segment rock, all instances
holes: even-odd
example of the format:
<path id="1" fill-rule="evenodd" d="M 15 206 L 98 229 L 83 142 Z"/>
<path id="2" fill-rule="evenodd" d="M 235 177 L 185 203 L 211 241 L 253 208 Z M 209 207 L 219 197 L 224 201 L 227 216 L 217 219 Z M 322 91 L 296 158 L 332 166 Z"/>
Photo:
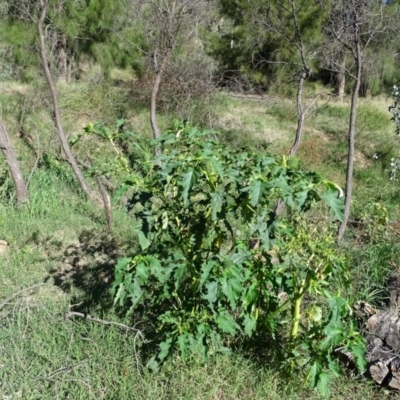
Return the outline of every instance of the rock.
<path id="1" fill-rule="evenodd" d="M 367 303 L 363 303 L 361 308 L 366 314 L 376 312 L 368 318 L 364 325 L 366 330 L 365 335 L 367 350 L 366 358 L 368 363 L 367 366 L 367 373 L 379 386 L 386 386 L 392 389 L 400 390 L 400 356 L 398 355 L 400 350 L 400 315 L 397 309 L 382 310 L 376 311 Z"/>
<path id="2" fill-rule="evenodd" d="M 0 240 L 0 254 L 1 254 L 5 253 L 8 249 L 8 243 L 6 241 L 2 240 Z"/>

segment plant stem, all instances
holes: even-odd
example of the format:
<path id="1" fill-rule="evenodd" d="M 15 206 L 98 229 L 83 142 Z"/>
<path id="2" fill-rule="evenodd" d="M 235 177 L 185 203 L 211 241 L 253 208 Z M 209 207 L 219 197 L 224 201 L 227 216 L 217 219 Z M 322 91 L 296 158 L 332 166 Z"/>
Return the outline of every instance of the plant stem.
<path id="1" fill-rule="evenodd" d="M 292 344 L 297 337 L 301 317 L 301 306 L 304 295 L 308 290 L 310 286 L 310 278 L 308 273 L 306 278 L 302 280 L 300 287 L 295 296 L 295 298 L 292 315 L 292 324 L 290 337 Z"/>
<path id="2" fill-rule="evenodd" d="M 292 326 L 290 336 L 291 341 L 293 342 L 296 338 L 298 334 L 299 322 L 300 322 L 301 312 L 300 314 L 302 299 L 303 299 L 304 291 L 303 293 L 297 296 L 294 305 L 292 319 Z"/>

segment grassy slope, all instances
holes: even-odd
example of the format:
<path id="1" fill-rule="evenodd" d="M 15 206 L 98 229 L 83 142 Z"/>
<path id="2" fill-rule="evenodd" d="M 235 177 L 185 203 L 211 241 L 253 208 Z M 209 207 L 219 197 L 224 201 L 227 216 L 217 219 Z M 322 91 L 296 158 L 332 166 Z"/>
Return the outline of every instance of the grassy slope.
<path id="1" fill-rule="evenodd" d="M 64 316 L 70 305 L 75 304 L 100 318 L 124 322 L 109 306 L 107 291 L 115 259 L 136 242 L 131 225 L 122 212 L 116 212 L 113 236 L 105 234 L 105 219 L 101 208 L 88 204 L 79 196 L 70 172 L 64 165 L 54 162 L 36 169 L 30 182 L 31 204 L 26 209 L 14 210 L 7 202 L 11 192 L 9 179 L 1 186 L 0 211 L 0 238 L 10 242 L 9 252 L 0 256 L 0 303 L 7 299 L 6 303 L 0 304 L 0 394 L 3 398 L 48 399 L 310 399 L 319 397 L 303 388 L 302 379 L 283 380 L 273 364 L 263 367 L 241 356 L 218 356 L 205 365 L 195 362 L 185 366 L 176 359 L 170 360 L 159 373 L 151 374 L 138 370 L 134 350 L 134 337 L 112 327 L 76 319 L 65 320 Z M 285 151 L 290 147 L 296 121 L 293 104 L 284 98 L 268 98 L 262 101 L 235 99 L 220 94 L 216 102 L 214 127 L 223 131 L 223 138 L 233 144 L 250 143 L 260 139 L 270 141 L 273 151 Z M 386 100 L 363 100 L 360 109 L 356 180 L 356 203 L 361 211 L 366 203 L 383 199 L 389 206 L 395 204 L 396 193 L 382 171 L 394 152 L 393 130 L 386 112 Z M 328 178 L 344 183 L 347 105 L 320 101 L 307 120 L 305 140 L 298 154 L 306 167 L 320 171 Z M 26 175 L 30 174 L 36 160 L 30 147 L 56 150 L 49 114 L 43 110 L 46 93 L 6 84 L 0 95 L 0 102 L 14 142 L 22 159 Z M 136 130 L 149 134 L 146 112 L 136 109 L 125 99 L 123 90 L 85 84 L 61 88 L 61 100 L 66 128 L 70 134 L 78 133 L 85 123 L 102 118 L 110 122 L 116 117 L 127 116 Z M 333 399 L 385 399 L 393 396 L 383 391 L 377 391 L 368 381 L 343 378 L 334 385 Z M 374 278 L 371 263 L 376 266 L 398 256 L 392 248 L 392 255 L 383 247 L 358 264 L 356 290 L 364 290 L 366 296 L 376 289 L 380 276 Z M 18 113 L 21 108 L 27 113 L 22 117 L 25 137 L 18 141 Z M 24 288 L 45 282 L 40 286 L 11 298 L 12 294 Z M 374 162 L 372 155 L 377 152 L 382 156 Z M 370 282 L 366 282 L 365 275 L 372 277 Z"/>

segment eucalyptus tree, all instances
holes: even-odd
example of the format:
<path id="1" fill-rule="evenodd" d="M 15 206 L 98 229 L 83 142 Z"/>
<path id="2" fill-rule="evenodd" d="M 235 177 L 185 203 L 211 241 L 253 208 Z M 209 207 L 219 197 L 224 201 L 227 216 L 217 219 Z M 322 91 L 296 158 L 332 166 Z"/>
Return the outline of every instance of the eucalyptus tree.
<path id="1" fill-rule="evenodd" d="M 21 204 L 29 201 L 29 193 L 16 155 L 12 146 L 10 138 L 7 130 L 0 116 L 0 149 L 5 159 L 9 169 L 14 185 L 16 191 L 16 195 L 17 203 Z"/>
<path id="2" fill-rule="evenodd" d="M 248 30 L 253 39 L 258 41 L 258 52 L 252 55 L 251 65 L 266 66 L 272 69 L 280 70 L 279 74 L 284 74 L 296 84 L 296 96 L 297 124 L 294 141 L 289 154 L 295 156 L 302 140 L 304 124 L 307 113 L 313 104 L 313 100 L 306 105 L 304 93 L 304 84 L 313 75 L 318 63 L 318 50 L 323 41 L 322 31 L 327 15 L 324 8 L 316 0 L 271 0 L 267 2 L 260 0 L 249 0 L 245 2 L 236 2 L 227 0 L 222 2 L 222 9 L 231 18 L 235 18 L 234 6 L 242 10 L 240 21 L 243 30 Z M 279 202 L 277 213 L 282 212 L 283 202 Z"/>
<path id="3" fill-rule="evenodd" d="M 149 0 L 126 0 L 127 8 L 133 24 L 137 22 L 144 34 L 144 43 L 139 47 L 137 41 L 132 43 L 133 50 L 139 48 L 146 57 L 148 66 L 153 75 L 150 102 L 150 122 L 154 139 L 158 138 L 161 134 L 157 119 L 157 97 L 168 67 L 173 63 L 175 56 L 180 53 L 187 56 L 189 47 L 193 46 L 198 52 L 202 51 L 202 45 L 199 37 L 201 31 L 209 17 L 209 12 L 214 6 L 215 1 L 199 0 L 162 0 L 157 2 Z M 177 82 L 184 77 L 185 73 L 179 70 L 175 77 Z M 156 154 L 160 150 L 155 148 Z"/>
<path id="4" fill-rule="evenodd" d="M 294 143 L 290 151 L 290 155 L 295 155 L 301 143 L 305 118 L 312 104 L 306 106 L 304 99 L 304 83 L 312 76 L 318 62 L 317 51 L 322 43 L 323 37 L 321 33 L 323 25 L 326 20 L 326 14 L 320 4 L 314 0 L 272 0 L 267 3 L 259 0 L 249 0 L 252 19 L 261 29 L 265 29 L 274 39 L 278 45 L 276 50 L 265 59 L 260 59 L 260 62 L 275 64 L 288 69 L 294 74 L 297 88 L 296 98 L 297 116 L 297 125 Z"/>
<path id="5" fill-rule="evenodd" d="M 381 45 L 381 40 L 390 41 L 396 39 L 395 28 L 398 15 L 396 2 L 365 0 L 338 0 L 329 5 L 329 18 L 326 28 L 327 41 L 324 47 L 326 54 L 326 62 L 329 68 L 338 71 L 343 71 L 342 59 L 339 55 L 346 56 L 352 61 L 345 66 L 346 75 L 352 79 L 353 83 L 348 132 L 348 152 L 346 174 L 345 205 L 344 219 L 339 228 L 338 235 L 338 244 L 342 241 L 350 214 L 352 194 L 354 165 L 356 130 L 357 107 L 362 79 L 363 70 L 367 62 L 366 57 L 369 49 Z"/>
<path id="6" fill-rule="evenodd" d="M 65 3 L 61 0 L 20 0 L 9 3 L 8 14 L 10 18 L 9 22 L 12 27 L 16 25 L 26 32 L 30 32 L 33 34 L 28 39 L 34 47 L 48 86 L 51 97 L 53 117 L 55 126 L 61 147 L 76 177 L 81 189 L 89 199 L 90 195 L 90 190 L 78 165 L 68 143 L 63 127 L 62 123 L 57 90 L 54 81 L 54 77 L 52 73 L 52 59 L 49 55 L 49 50 L 55 43 L 51 41 L 52 35 L 50 27 L 57 23 L 58 14 L 61 8 Z"/>

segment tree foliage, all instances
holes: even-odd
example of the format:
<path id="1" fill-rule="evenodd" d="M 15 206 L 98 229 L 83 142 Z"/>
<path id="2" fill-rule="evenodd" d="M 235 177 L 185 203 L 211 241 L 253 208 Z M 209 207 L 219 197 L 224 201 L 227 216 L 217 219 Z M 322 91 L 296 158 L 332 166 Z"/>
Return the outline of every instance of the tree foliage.
<path id="1" fill-rule="evenodd" d="M 143 33 L 139 25 L 131 23 L 126 14 L 126 2 L 110 0 L 86 0 L 74 1 L 48 0 L 48 11 L 45 22 L 48 27 L 46 31 L 46 40 L 51 51 L 51 60 L 54 67 L 59 64 L 60 50 L 64 51 L 71 70 L 77 75 L 79 71 L 79 66 L 82 61 L 91 60 L 101 65 L 105 73 L 115 66 L 141 71 L 142 61 L 140 47 L 144 46 Z M 35 26 L 40 10 L 39 0 L 9 0 L 2 13 L 2 27 L 0 33 L 3 40 L 13 47 L 13 55 L 16 65 L 25 69 L 38 64 L 34 55 L 37 50 L 36 46 L 38 39 Z M 136 47 L 132 46 L 134 42 Z"/>
<path id="2" fill-rule="evenodd" d="M 318 47 L 323 41 L 322 28 L 327 16 L 325 10 L 319 3 L 312 0 L 277 0 L 266 2 L 255 0 L 246 2 L 226 0 L 220 2 L 220 13 L 223 18 L 220 22 L 218 31 L 214 34 L 210 47 L 211 54 L 220 62 L 221 69 L 228 72 L 227 77 L 243 76 L 253 85 L 259 85 L 264 88 L 270 88 L 272 84 L 291 80 L 292 73 L 298 71 L 306 58 L 311 70 L 316 70 L 318 63 L 316 55 Z"/>

